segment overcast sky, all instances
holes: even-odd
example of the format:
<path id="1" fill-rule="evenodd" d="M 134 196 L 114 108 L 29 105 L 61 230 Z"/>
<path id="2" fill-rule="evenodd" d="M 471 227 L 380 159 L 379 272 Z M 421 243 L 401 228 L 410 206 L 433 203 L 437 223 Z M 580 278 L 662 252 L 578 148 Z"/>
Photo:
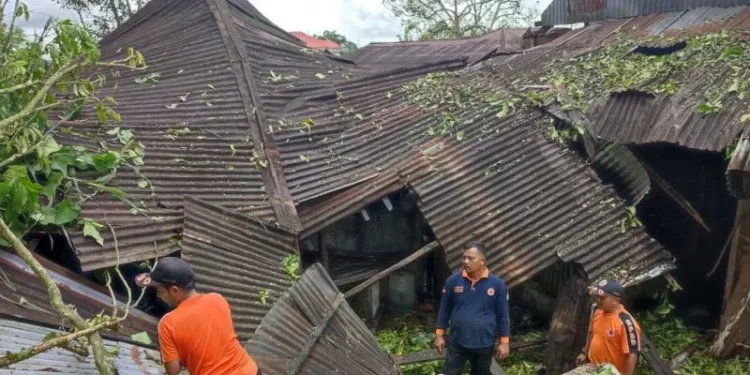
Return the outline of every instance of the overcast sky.
<path id="1" fill-rule="evenodd" d="M 332 29 L 338 31 L 359 45 L 364 45 L 373 41 L 395 41 L 402 30 L 400 23 L 382 6 L 382 0 L 250 0 L 265 16 L 282 28 L 288 31 L 301 31 L 312 34 Z M 51 0 L 23 0 L 32 12 L 30 20 L 21 24 L 27 32 L 31 32 L 35 29 L 41 29 L 47 18 L 51 16 L 77 19 L 76 13 L 60 9 L 58 5 Z M 552 0 L 523 0 L 528 5 L 533 5 L 537 3 L 542 11 Z"/>

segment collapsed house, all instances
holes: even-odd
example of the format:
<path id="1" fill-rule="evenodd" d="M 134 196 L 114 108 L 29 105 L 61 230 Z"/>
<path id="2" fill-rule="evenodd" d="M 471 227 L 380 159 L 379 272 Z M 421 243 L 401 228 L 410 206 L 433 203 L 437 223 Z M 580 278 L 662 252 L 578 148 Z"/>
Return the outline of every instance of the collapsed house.
<path id="1" fill-rule="evenodd" d="M 632 146 L 657 142 L 713 152 L 689 156 L 705 171 L 718 171 L 722 151 L 742 131 L 737 112 L 717 120 L 697 116 L 682 103 L 627 94 L 607 97 L 586 116 L 583 152 L 552 137 L 550 127 L 581 120 L 563 108 L 548 104 L 543 111 L 525 106 L 505 108 L 488 99 L 520 79 L 534 86 L 546 70 L 568 58 L 592 53 L 620 39 L 695 30 L 744 29 L 747 7 L 682 9 L 665 15 L 656 10 L 611 14 L 603 10 L 590 11 L 573 1 L 555 1 L 542 18 L 548 26 L 518 34 L 512 47 L 506 34 L 484 39 L 371 46 L 350 60 L 308 50 L 243 0 L 154 0 L 101 42 L 102 58 L 111 59 L 129 46 L 140 50 L 148 60 L 148 72 L 122 72 L 102 90 L 116 99 L 123 122 L 102 127 L 87 115 L 66 124 L 61 141 L 96 148 L 100 142 L 118 143 L 111 133 L 127 128 L 146 150 L 140 173 L 121 170 L 113 181 L 137 208 L 102 193 L 82 204 L 83 216 L 114 225 L 119 246 L 104 232 L 104 246 L 76 231 L 69 233 L 73 251 L 59 262 L 84 274 L 177 253 L 194 265 L 200 290 L 222 292 L 232 304 L 237 333 L 250 349 L 259 351 L 259 363 L 276 371 L 357 368 L 356 374 L 381 374 L 395 362 L 371 344 L 375 341 L 350 311 L 375 321 L 384 304 L 412 310 L 421 299 L 435 299 L 448 273 L 459 266 L 462 247 L 467 241 L 482 241 L 488 246 L 488 267 L 514 288 L 534 280 L 557 299 L 549 346 L 562 352 L 557 362 L 567 365 L 571 349 L 581 345 L 581 317 L 586 315 L 585 284 L 613 273 L 632 285 L 675 269 L 672 251 L 688 260 L 697 260 L 655 226 L 666 216 L 701 212 L 718 201 L 705 201 L 693 210 L 667 164 L 659 164 L 665 152 L 685 156 L 690 152 L 673 148 L 666 151 Z M 678 230 L 701 231 L 710 226 L 702 245 L 733 234 L 726 291 L 736 312 L 725 314 L 723 326 L 731 328 L 750 314 L 739 300 L 744 294 L 740 226 L 719 220 L 725 211 L 717 210 L 713 216 L 692 215 Z M 361 334 L 363 346 L 336 356 L 353 356 L 358 365 L 323 361 L 315 355 L 348 345 L 343 331 Z M 279 315 L 299 314 L 296 336 L 308 338 L 307 347 L 277 341 Z M 299 254 L 309 271 L 294 285 L 280 265 L 290 254 Z M 748 148 L 742 140 L 735 151 L 729 178 L 742 188 L 745 168 L 740 153 Z M 578 22 L 580 16 L 593 23 L 575 31 L 552 32 L 554 24 Z M 642 226 L 632 225 L 634 205 L 655 215 Z M 550 39 L 530 49 L 524 49 L 523 35 Z M 660 121 L 646 121 L 642 113 L 671 116 Z M 154 320 L 134 327 L 153 334 Z M 52 242 L 42 242 L 36 251 L 48 255 Z M 28 307 L 16 306 L 15 318 L 30 314 Z M 331 284 L 350 296 L 351 309 Z M 666 210 L 654 201 L 677 202 Z M 296 354 L 309 361 L 300 363 L 290 360 Z"/>

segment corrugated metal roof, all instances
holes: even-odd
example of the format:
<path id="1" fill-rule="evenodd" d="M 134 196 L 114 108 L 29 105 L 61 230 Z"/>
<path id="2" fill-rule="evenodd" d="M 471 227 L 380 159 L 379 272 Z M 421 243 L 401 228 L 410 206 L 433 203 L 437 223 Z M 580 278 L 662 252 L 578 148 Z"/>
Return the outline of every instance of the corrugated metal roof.
<path id="1" fill-rule="evenodd" d="M 375 68 L 379 70 L 390 70 L 400 68 L 414 67 L 440 61 L 456 59 L 466 59 L 468 64 L 472 64 L 496 54 L 506 54 L 519 52 L 523 50 L 523 37 L 529 28 L 502 28 L 479 37 L 473 38 L 447 39 L 419 41 L 372 43 L 358 50 L 353 59 L 358 65 Z"/>
<path id="2" fill-rule="evenodd" d="M 182 255 L 195 269 L 197 289 L 201 291 L 208 291 L 220 293 L 230 302 L 236 331 L 241 341 L 249 339 L 264 316 L 271 308 L 273 301 L 284 295 L 291 284 L 286 274 L 282 271 L 282 261 L 289 255 L 295 253 L 297 241 L 296 233 L 279 227 L 273 223 L 227 210 L 200 200 L 190 198 L 186 200 Z M 267 292 L 268 300 L 263 303 L 263 296 Z"/>
<path id="3" fill-rule="evenodd" d="M 16 375 L 48 373 L 76 375 L 98 375 L 92 356 L 82 357 L 60 348 L 55 348 L 51 350 L 5 368 L 0 368 L 0 375 Z M 163 374 L 163 366 L 156 361 L 160 359 L 159 352 L 123 342 L 104 339 L 104 343 L 108 352 L 117 352 L 117 355 L 112 357 L 115 367 L 120 375 L 156 375 Z M 44 327 L 7 319 L 0 319 L 0 353 L 10 352 L 15 353 L 43 342 L 46 336 L 52 332 L 63 333 Z"/>
<path id="4" fill-rule="evenodd" d="M 13 317 L 20 318 L 52 326 L 61 326 L 62 320 L 50 304 L 47 290 L 29 267 L 18 256 L 0 250 L 0 297 L 3 301 L 0 305 L 0 314 Z M 78 312 L 86 319 L 92 318 L 103 311 L 112 311 L 112 301 L 108 292 L 100 286 L 51 262 L 38 257 L 38 259 L 48 271 L 52 279 L 58 284 L 64 301 L 75 306 Z M 121 333 L 128 334 L 143 332 L 148 332 L 153 341 L 157 338 L 157 319 L 136 309 L 132 309 L 128 319 L 123 322 Z M 120 297 L 120 301 L 126 301 Z"/>
<path id="5" fill-rule="evenodd" d="M 138 173 L 122 167 L 111 184 L 126 192 L 130 200 L 154 217 L 182 218 L 183 196 L 188 195 L 231 208 L 251 210 L 257 215 L 267 218 L 274 216 L 262 177 L 251 161 L 254 147 L 245 105 L 240 96 L 237 79 L 234 73 L 217 23 L 204 0 L 153 0 L 126 23 L 103 41 L 101 48 L 103 61 L 122 56 L 121 49 L 132 46 L 143 53 L 150 68 L 145 72 L 120 71 L 120 78 L 110 78 L 99 95 L 112 95 L 119 104 L 114 108 L 121 114 L 122 122 L 103 129 L 93 120 L 84 120 L 94 114 L 84 114 L 84 119 L 70 124 L 73 131 L 87 134 L 83 137 L 64 133 L 69 142 L 92 143 L 88 138 L 107 139 L 114 148 L 118 145 L 117 138 L 104 134 L 115 125 L 133 131 L 134 138 L 145 146 L 145 164 Z M 164 230 L 158 230 L 142 215 L 131 214 L 131 207 L 108 194 L 99 194 L 82 205 L 82 215 L 104 223 L 105 218 L 115 226 L 134 225 L 123 229 L 143 243 L 137 251 L 145 251 L 146 245 L 164 241 Z M 160 73 L 157 84 L 137 84 L 135 79 L 150 73 Z M 85 258 L 91 245 L 79 239 L 73 244 L 81 248 Z M 108 264 L 81 259 L 86 268 L 106 266 Z M 141 173 L 154 188 L 140 188 Z"/>
<path id="6" fill-rule="evenodd" d="M 641 228 L 620 233 L 618 224 L 626 215 L 624 204 L 613 190 L 602 183 L 594 172 L 581 160 L 542 134 L 544 125 L 539 115 L 521 113 L 500 121 L 492 111 L 481 115 L 471 116 L 472 121 L 464 121 L 465 141 L 459 142 L 446 140 L 442 148 L 431 156 L 434 169 L 441 171 L 412 184 L 420 199 L 421 210 L 447 254 L 446 260 L 454 269 L 459 267 L 463 244 L 470 241 L 483 241 L 488 248 L 488 266 L 511 286 L 518 285 L 561 259 L 581 263 L 591 279 L 610 269 L 636 259 L 650 259 L 656 262 L 671 260 L 671 255 Z"/>
<path id="7" fill-rule="evenodd" d="M 286 295 L 279 300 L 264 319 L 252 339 L 246 345 L 247 350 L 259 364 L 264 374 L 275 375 L 286 374 L 291 364 L 299 357 L 302 350 L 316 328 L 323 328 L 322 332 L 312 348 L 298 374 L 303 375 L 334 374 L 361 375 L 379 375 L 396 374 L 398 370 L 387 354 L 381 350 L 374 336 L 361 320 L 345 301 L 341 302 L 326 325 L 319 327 L 340 293 L 337 288 L 320 264 L 315 264 L 307 269 L 300 280 L 296 282 Z"/>
<path id="8" fill-rule="evenodd" d="M 658 13 L 682 12 L 702 7 L 721 7 L 723 8 L 750 5 L 750 1 L 746 0 L 661 0 L 657 1 L 649 0 L 553 0 L 543 12 L 541 18 L 542 24 L 548 26 L 586 22 L 602 21 L 607 19 L 628 18 Z"/>
<path id="9" fill-rule="evenodd" d="M 70 234 L 71 241 L 76 244 L 75 251 L 80 262 L 81 269 L 85 272 L 100 269 L 162 257 L 179 250 L 178 240 L 182 235 L 183 217 L 158 220 L 153 220 L 141 223 L 123 225 L 116 228 L 115 233 L 118 245 L 116 249 L 113 236 L 109 228 L 103 228 L 100 232 L 103 239 L 103 245 L 99 245 L 96 241 L 88 237 L 84 237 L 82 231 L 75 231 Z"/>

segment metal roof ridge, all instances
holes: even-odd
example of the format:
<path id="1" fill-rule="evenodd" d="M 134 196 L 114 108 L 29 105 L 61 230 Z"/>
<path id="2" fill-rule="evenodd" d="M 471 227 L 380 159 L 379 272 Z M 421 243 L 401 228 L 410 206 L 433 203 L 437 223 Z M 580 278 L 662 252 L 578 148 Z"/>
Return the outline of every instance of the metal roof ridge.
<path id="1" fill-rule="evenodd" d="M 286 181 L 279 151 L 272 136 L 268 136 L 264 130 L 266 129 L 265 112 L 258 97 L 258 84 L 253 76 L 250 64 L 250 54 L 243 42 L 236 24 L 232 19 L 231 11 L 227 4 L 227 0 L 205 0 L 217 24 L 222 39 L 226 48 L 244 107 L 253 143 L 259 154 L 259 158 L 266 159 L 268 166 L 259 169 L 277 221 L 282 225 L 297 230 L 302 229 L 302 225 Z"/>

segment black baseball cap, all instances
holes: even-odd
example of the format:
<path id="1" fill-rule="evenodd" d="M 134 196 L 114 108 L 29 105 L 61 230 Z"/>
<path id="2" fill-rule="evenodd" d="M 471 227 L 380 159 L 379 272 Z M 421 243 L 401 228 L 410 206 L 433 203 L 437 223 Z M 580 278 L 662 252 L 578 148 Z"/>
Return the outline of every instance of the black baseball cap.
<path id="1" fill-rule="evenodd" d="M 610 280 L 603 280 L 599 282 L 597 286 L 591 289 L 591 294 L 599 296 L 607 295 L 611 295 L 620 298 L 624 297 L 624 288 L 621 283 L 616 280 Z"/>
<path id="2" fill-rule="evenodd" d="M 189 264 L 180 258 L 172 257 L 165 257 L 159 261 L 156 267 L 149 273 L 144 273 L 137 276 L 135 280 L 138 286 L 143 287 L 162 285 L 166 284 L 171 285 L 183 286 L 187 285 L 194 280 L 194 274 L 192 269 Z"/>

